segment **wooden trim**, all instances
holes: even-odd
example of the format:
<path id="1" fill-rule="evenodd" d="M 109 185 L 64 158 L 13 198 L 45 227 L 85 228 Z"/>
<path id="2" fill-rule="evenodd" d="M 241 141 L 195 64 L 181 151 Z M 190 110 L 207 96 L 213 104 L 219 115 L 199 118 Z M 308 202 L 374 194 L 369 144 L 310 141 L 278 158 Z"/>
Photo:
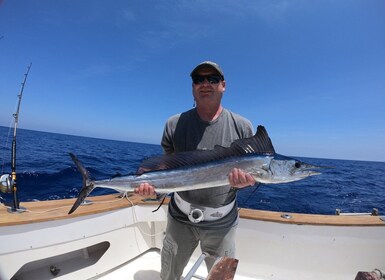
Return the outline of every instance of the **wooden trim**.
<path id="1" fill-rule="evenodd" d="M 130 198 L 130 203 L 126 198 L 122 198 L 117 194 L 107 195 L 88 197 L 86 200 L 94 203 L 92 204 L 81 206 L 72 214 L 68 215 L 69 210 L 75 201 L 75 199 L 52 200 L 20 203 L 20 207 L 22 207 L 28 211 L 24 212 L 9 213 L 5 207 L 0 207 L 0 226 L 5 226 L 44 222 L 65 219 L 96 214 L 104 212 L 116 210 L 132 206 L 131 202 L 137 204 L 141 197 L 137 197 L 137 196 Z"/>
<path id="2" fill-rule="evenodd" d="M 9 213 L 5 207 L 0 207 L 0 226 L 8 226 L 25 224 L 43 222 L 72 218 L 112 211 L 136 205 L 151 205 L 158 206 L 159 202 L 155 201 L 149 202 L 145 202 L 142 197 L 134 195 L 129 197 L 130 201 L 126 198 L 122 198 L 117 194 L 88 197 L 87 201 L 95 202 L 93 204 L 81 206 L 72 214 L 68 216 L 68 212 L 75 200 L 73 199 L 53 200 L 21 203 L 20 207 L 25 207 L 29 212 L 15 213 Z M 257 210 L 241 208 L 239 211 L 240 217 L 244 219 L 283 223 L 302 225 L 333 226 L 385 226 L 385 222 L 380 219 L 380 216 L 348 216 L 326 215 L 301 214 L 297 213 L 287 213 Z M 285 214 L 292 218 L 283 218 Z M 167 204 L 168 200 L 163 203 Z"/>
<path id="3" fill-rule="evenodd" d="M 373 216 L 369 215 L 359 216 L 350 216 L 328 215 L 305 214 L 295 213 L 289 213 L 257 210 L 241 208 L 239 211 L 240 217 L 244 219 L 248 219 L 264 221 L 304 225 L 331 226 L 385 226 L 385 221 L 380 220 L 381 216 Z"/>

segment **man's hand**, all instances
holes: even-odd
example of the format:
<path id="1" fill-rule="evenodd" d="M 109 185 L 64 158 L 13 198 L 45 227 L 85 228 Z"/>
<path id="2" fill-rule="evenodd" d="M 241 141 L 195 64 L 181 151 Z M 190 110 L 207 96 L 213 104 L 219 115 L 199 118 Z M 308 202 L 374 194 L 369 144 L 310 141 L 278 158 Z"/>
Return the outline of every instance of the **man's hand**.
<path id="1" fill-rule="evenodd" d="M 254 185 L 256 182 L 254 178 L 248 173 L 245 173 L 245 172 L 238 168 L 234 168 L 228 176 L 230 185 L 231 187 L 239 189 L 244 187 Z"/>
<path id="2" fill-rule="evenodd" d="M 135 188 L 134 192 L 139 195 L 142 196 L 147 197 L 151 197 L 155 195 L 156 195 L 155 188 L 151 185 L 147 183 L 141 183 L 139 187 Z"/>

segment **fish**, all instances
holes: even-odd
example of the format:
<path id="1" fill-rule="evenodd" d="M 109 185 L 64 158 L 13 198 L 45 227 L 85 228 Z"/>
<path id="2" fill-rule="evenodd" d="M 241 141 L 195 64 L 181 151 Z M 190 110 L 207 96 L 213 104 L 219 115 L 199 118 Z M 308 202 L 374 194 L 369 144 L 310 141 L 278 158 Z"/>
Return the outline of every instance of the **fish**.
<path id="1" fill-rule="evenodd" d="M 152 157 L 144 160 L 139 167 L 136 174 L 100 180 L 91 180 L 88 172 L 76 156 L 72 153 L 69 154 L 82 176 L 83 186 L 76 200 L 68 214 L 73 213 L 92 191 L 96 187 L 113 189 L 119 192 L 132 192 L 142 183 L 146 182 L 154 186 L 157 194 L 166 194 L 174 192 L 202 189 L 229 185 L 228 175 L 233 168 L 239 168 L 253 176 L 257 183 L 266 184 L 275 184 L 286 183 L 301 180 L 321 173 L 316 171 L 320 166 L 311 165 L 293 158 L 281 155 L 276 153 L 270 138 L 264 126 L 259 125 L 254 136 L 236 140 L 228 147 L 216 146 L 211 150 L 197 150 Z"/>

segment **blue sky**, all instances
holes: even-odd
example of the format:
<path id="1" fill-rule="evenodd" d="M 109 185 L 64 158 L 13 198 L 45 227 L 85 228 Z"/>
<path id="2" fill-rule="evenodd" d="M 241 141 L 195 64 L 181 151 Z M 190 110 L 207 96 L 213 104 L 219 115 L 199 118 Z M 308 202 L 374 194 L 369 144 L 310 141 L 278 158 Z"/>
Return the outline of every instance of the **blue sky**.
<path id="1" fill-rule="evenodd" d="M 385 0 L 291 0 L 220 1 L 186 0 L 137 0 L 131 1 L 69 0 L 63 1 L 41 0 L 0 0 L 0 90 L 1 98 L 0 125 L 9 126 L 15 111 L 20 85 L 30 61 L 32 66 L 24 92 L 19 122 L 21 128 L 110 139 L 159 144 L 166 119 L 171 115 L 190 109 L 193 103 L 189 73 L 195 65 L 204 60 L 217 61 L 224 70 L 227 86 L 223 102 L 224 106 L 250 119 L 255 127 L 259 124 L 266 126 L 277 152 L 285 155 L 327 158 L 385 161 Z"/>

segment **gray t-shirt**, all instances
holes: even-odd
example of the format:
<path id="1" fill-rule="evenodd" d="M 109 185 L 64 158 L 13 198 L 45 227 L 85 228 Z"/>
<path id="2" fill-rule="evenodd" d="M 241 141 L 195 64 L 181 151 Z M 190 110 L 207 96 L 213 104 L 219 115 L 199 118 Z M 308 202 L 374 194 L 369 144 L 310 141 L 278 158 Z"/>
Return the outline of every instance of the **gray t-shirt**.
<path id="1" fill-rule="evenodd" d="M 216 120 L 209 122 L 201 120 L 195 108 L 186 112 L 170 117 L 166 123 L 161 143 L 165 153 L 169 154 L 187 151 L 213 149 L 217 144 L 228 148 L 232 142 L 241 138 L 245 138 L 253 136 L 253 128 L 251 122 L 243 117 L 228 110 L 224 109 Z M 185 200 L 192 204 L 207 207 L 220 207 L 231 203 L 236 197 L 236 192 L 231 190 L 229 185 L 220 187 L 182 192 L 177 193 Z M 232 212 L 225 217 L 219 220 L 211 222 L 203 222 L 193 225 L 209 228 L 213 228 L 231 226 L 237 219 L 237 207 L 235 206 Z M 186 216 L 177 207 L 172 199 L 169 205 L 169 212 L 173 217 L 182 222 L 191 223 Z"/>

